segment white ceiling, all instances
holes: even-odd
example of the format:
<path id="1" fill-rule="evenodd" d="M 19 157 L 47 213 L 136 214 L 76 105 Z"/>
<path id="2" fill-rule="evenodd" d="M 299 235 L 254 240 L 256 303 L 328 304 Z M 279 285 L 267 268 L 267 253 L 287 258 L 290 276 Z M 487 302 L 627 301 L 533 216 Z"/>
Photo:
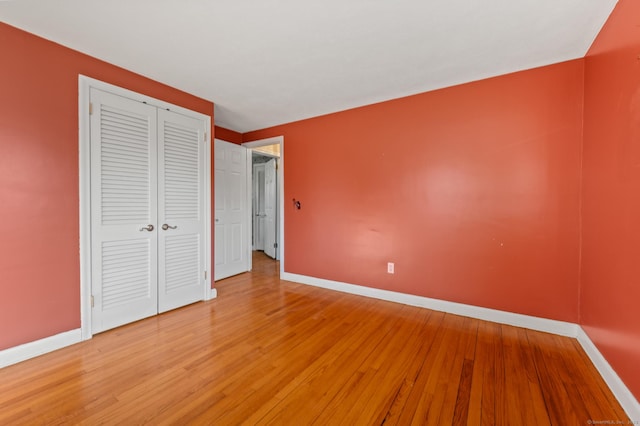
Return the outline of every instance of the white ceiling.
<path id="1" fill-rule="evenodd" d="M 242 132 L 253 130 L 497 75 L 583 57 L 615 5 L 615 0 L 287 0 L 0 0 L 0 19 L 4 22 L 212 101 L 216 104 L 215 124 Z"/>

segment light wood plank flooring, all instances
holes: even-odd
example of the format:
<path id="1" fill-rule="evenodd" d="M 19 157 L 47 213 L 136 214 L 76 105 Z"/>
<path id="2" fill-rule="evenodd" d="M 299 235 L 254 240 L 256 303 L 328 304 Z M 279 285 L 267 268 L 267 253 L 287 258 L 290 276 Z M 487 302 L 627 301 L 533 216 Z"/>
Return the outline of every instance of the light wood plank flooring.
<path id="1" fill-rule="evenodd" d="M 276 263 L 261 254 L 254 255 L 254 271 L 219 282 L 217 300 L 196 304 L 94 336 L 91 340 L 0 370 L 0 424 L 206 424 L 377 425 L 381 424 L 556 425 L 585 425 L 590 420 L 627 421 L 627 417 L 577 342 L 573 339 L 286 282 L 278 280 Z"/>

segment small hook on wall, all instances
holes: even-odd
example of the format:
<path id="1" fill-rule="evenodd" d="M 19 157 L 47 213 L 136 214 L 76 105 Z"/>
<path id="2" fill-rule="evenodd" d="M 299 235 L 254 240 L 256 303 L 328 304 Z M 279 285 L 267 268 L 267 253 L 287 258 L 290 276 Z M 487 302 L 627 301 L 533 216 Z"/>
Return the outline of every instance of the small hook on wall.
<path id="1" fill-rule="evenodd" d="M 299 211 L 301 208 L 301 203 L 298 199 L 297 201 L 294 197 L 293 202 L 294 208 L 298 209 Z"/>

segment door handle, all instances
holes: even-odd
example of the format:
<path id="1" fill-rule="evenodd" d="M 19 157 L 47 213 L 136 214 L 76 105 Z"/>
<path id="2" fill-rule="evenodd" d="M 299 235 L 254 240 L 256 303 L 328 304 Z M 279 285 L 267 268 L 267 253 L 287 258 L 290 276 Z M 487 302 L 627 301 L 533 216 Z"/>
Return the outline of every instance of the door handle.
<path id="1" fill-rule="evenodd" d="M 140 228 L 140 231 L 144 231 L 145 230 L 150 232 L 154 230 L 154 226 L 151 224 L 150 224 L 145 227 Z"/>
<path id="2" fill-rule="evenodd" d="M 166 230 L 171 229 L 177 229 L 177 225 L 175 226 L 171 226 L 165 223 L 165 224 L 162 225 L 162 229 L 166 231 Z"/>

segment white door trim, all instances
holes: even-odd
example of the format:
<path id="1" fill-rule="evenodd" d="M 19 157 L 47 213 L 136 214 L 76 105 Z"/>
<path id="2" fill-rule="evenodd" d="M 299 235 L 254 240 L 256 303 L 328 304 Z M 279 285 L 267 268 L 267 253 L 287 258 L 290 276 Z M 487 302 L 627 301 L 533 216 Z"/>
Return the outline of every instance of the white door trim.
<path id="1" fill-rule="evenodd" d="M 246 196 L 247 214 L 246 218 L 247 234 L 246 236 L 247 240 L 247 266 L 249 271 L 253 270 L 252 253 L 252 241 L 253 237 L 252 210 L 253 174 L 252 153 L 251 149 L 246 149 L 246 178 Z"/>
<path id="2" fill-rule="evenodd" d="M 276 205 L 277 201 L 277 158 L 271 158 L 265 165 L 264 191 L 265 193 L 265 216 L 264 248 L 264 253 L 277 260 L 277 245 L 278 237 L 276 233 L 278 223 L 277 220 L 278 206 Z"/>
<path id="3" fill-rule="evenodd" d="M 211 162 L 212 156 L 211 123 L 211 118 L 208 116 L 207 127 L 208 128 L 205 147 L 205 163 L 204 167 L 205 173 L 205 216 L 205 267 L 206 273 L 204 293 L 204 301 L 217 298 L 217 292 L 215 288 L 212 288 L 213 277 L 212 258 L 213 253 L 212 248 L 211 232 L 212 228 L 212 166 Z"/>
<path id="4" fill-rule="evenodd" d="M 284 197 L 284 136 L 273 137 L 245 143 L 241 145 L 250 148 L 254 148 L 269 145 L 280 144 L 280 157 L 279 166 L 277 172 L 277 187 L 279 202 L 279 244 L 278 248 L 280 257 L 280 274 L 283 275 L 285 271 L 285 249 L 284 226 L 285 220 Z"/>
<path id="5" fill-rule="evenodd" d="M 206 131 L 205 144 L 205 203 L 207 214 L 205 222 L 205 265 L 208 276 L 203 281 L 203 300 L 207 300 L 216 294 L 211 291 L 211 155 L 211 117 L 185 108 L 85 76 L 79 75 L 78 81 L 79 87 L 79 97 L 78 101 L 79 109 L 79 185 L 80 285 L 81 339 L 86 340 L 92 338 L 91 315 L 91 242 L 90 175 L 90 89 L 95 88 L 174 112 L 205 120 Z"/>

